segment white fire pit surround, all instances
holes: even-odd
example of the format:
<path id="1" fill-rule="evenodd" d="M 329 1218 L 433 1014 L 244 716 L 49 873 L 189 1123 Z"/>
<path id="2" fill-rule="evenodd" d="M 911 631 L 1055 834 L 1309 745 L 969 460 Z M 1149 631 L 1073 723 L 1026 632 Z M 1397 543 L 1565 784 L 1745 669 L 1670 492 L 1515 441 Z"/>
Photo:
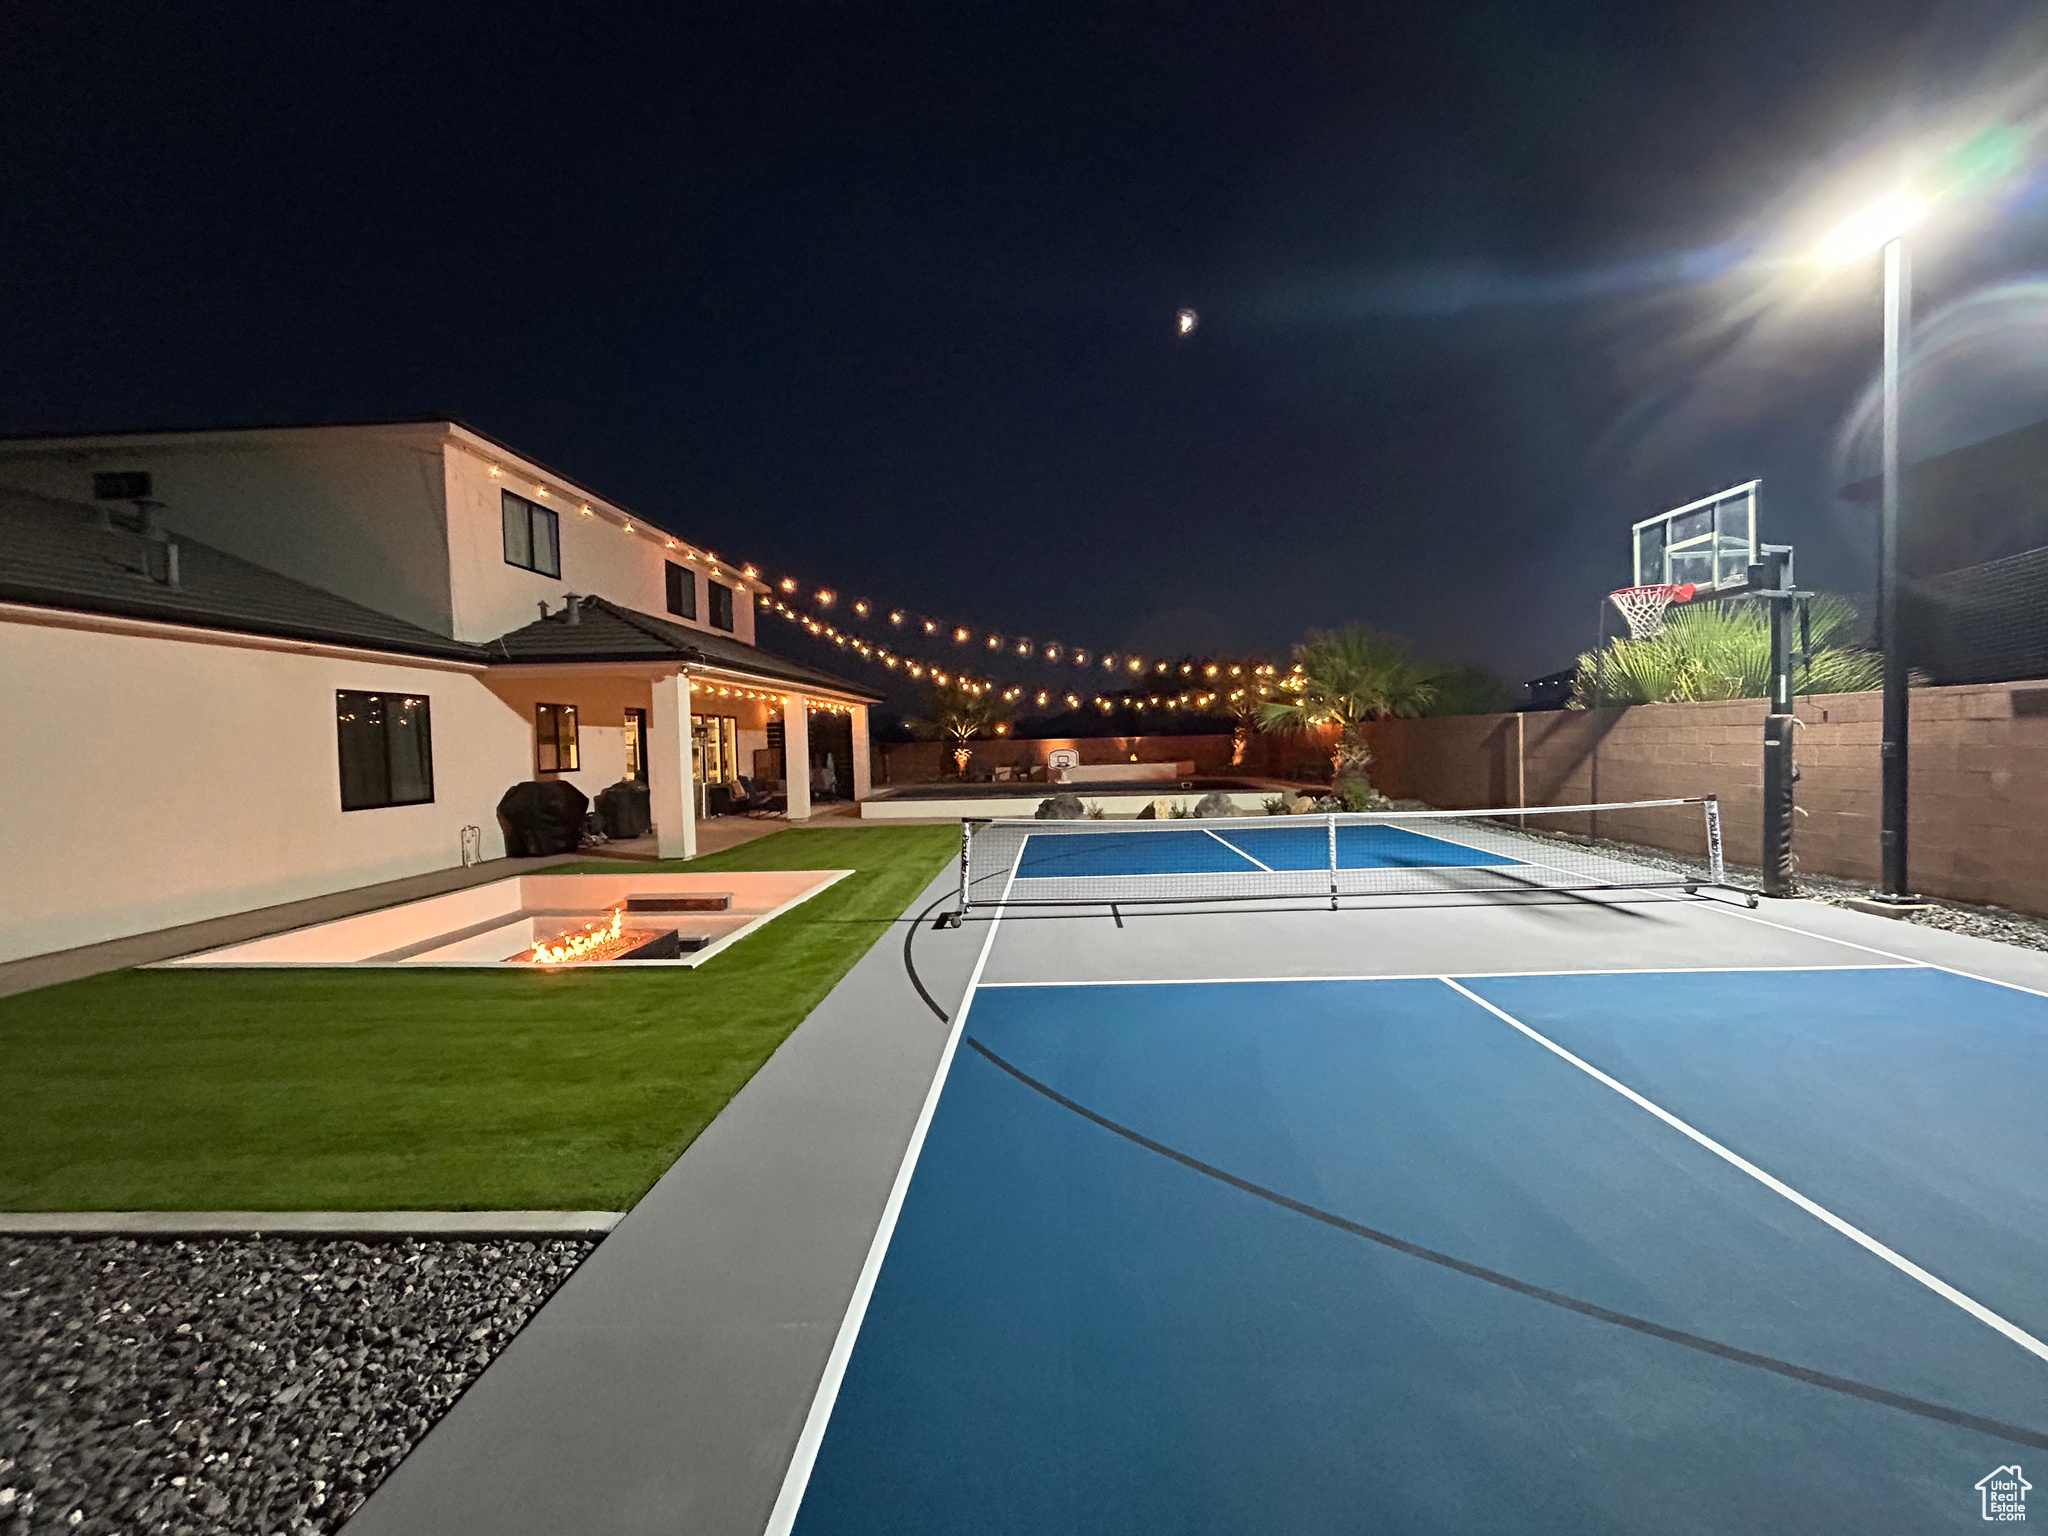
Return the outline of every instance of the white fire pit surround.
<path id="1" fill-rule="evenodd" d="M 849 870 L 650 874 L 620 873 L 524 875 L 163 962 L 162 967 L 520 967 L 555 970 L 600 967 L 694 967 L 853 872 Z M 526 959 L 537 944 L 554 943 L 608 921 L 622 907 L 626 929 L 678 933 L 686 952 L 669 959 L 593 959 L 545 965 Z"/>

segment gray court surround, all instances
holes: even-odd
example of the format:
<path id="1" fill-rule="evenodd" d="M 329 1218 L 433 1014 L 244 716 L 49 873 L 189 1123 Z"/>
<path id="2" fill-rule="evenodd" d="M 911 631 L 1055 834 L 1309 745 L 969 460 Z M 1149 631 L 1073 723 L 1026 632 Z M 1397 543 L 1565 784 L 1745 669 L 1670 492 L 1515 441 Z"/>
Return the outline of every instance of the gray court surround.
<path id="1" fill-rule="evenodd" d="M 549 1533 L 754 1532 L 763 1529 L 946 1039 L 947 1028 L 919 995 L 904 967 L 905 924 L 898 924 L 863 957 L 350 1522 L 349 1536 Z M 976 922 L 959 932 L 918 932 L 916 962 L 924 984 L 948 1012 L 957 1005 L 986 929 Z M 914 916 L 953 889 L 948 872 L 908 910 Z"/>
<path id="2" fill-rule="evenodd" d="M 352 1533 L 761 1533 L 766 1526 L 949 1033 L 906 973 L 902 925 L 865 956 L 348 1526 Z M 1336 913 L 1298 903 L 1113 913 L 1104 908 L 971 916 L 961 931 L 916 930 L 915 967 L 939 1008 L 954 1013 L 986 941 L 983 988 L 1052 980 L 1104 984 L 1301 977 L 1418 975 L 1932 964 L 2048 994 L 2048 956 L 1808 902 L 1772 903 L 1753 913 L 1731 900 L 1645 893 L 1596 897 L 1546 893 L 1511 899 L 1450 896 L 1398 903 L 1349 900 Z M 934 881 L 912 912 L 947 896 L 952 876 Z"/>

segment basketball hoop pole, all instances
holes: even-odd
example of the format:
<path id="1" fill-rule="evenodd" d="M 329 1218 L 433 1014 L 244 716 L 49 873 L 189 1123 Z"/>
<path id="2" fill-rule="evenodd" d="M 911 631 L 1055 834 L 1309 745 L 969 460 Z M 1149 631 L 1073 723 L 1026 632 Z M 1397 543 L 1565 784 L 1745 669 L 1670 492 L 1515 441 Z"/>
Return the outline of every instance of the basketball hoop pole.
<path id="1" fill-rule="evenodd" d="M 1761 870 L 1764 895 L 1787 898 L 1797 893 L 1793 852 L 1794 787 L 1798 778 L 1793 737 L 1798 723 L 1792 709 L 1794 652 L 1792 638 L 1796 604 L 1805 594 L 1798 591 L 1793 577 L 1792 551 L 1786 546 L 1764 546 L 1762 560 L 1750 568 L 1751 587 L 1767 606 L 1769 629 L 1769 712 L 1765 721 L 1761 818 Z"/>

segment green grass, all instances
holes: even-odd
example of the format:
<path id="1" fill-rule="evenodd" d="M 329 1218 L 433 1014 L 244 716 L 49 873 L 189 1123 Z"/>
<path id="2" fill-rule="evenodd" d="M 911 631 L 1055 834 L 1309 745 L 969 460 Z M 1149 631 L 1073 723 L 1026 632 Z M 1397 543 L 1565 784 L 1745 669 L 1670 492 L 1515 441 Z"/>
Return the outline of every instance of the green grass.
<path id="1" fill-rule="evenodd" d="M 857 872 L 694 970 L 553 972 L 364 970 L 124 971 L 0 1000 L 0 1054 L 6 1104 L 0 1115 L 0 1209 L 623 1209 L 637 1200 L 944 865 L 959 835 L 944 826 L 785 831 L 672 869 L 850 868 Z"/>

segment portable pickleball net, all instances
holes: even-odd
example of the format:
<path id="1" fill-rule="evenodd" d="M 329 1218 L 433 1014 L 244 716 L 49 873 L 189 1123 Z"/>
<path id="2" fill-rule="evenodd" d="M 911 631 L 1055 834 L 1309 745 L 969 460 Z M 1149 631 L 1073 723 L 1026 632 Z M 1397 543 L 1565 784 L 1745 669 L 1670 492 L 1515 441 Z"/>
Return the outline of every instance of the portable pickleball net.
<path id="1" fill-rule="evenodd" d="M 1536 808 L 1436 810 L 1131 821 L 994 819 L 964 822 L 954 920 L 981 907 L 1047 907 L 1339 899 L 1680 889 L 1726 886 L 1718 803 L 1712 796 Z M 1704 874 L 1628 857 L 1611 845 L 1641 841 L 1689 852 L 1702 861 Z"/>

